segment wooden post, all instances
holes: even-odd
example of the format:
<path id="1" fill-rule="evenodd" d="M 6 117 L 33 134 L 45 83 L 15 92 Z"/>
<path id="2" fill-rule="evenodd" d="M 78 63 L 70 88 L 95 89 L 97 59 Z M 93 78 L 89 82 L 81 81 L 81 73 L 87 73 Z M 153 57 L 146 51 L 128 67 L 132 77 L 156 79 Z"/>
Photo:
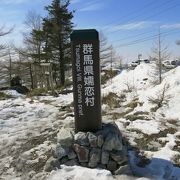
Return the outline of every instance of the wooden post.
<path id="1" fill-rule="evenodd" d="M 96 131 L 101 129 L 101 104 L 100 81 L 100 69 L 99 46 L 99 36 L 97 31 L 93 29 L 94 30 L 76 30 L 71 34 L 72 50 L 73 74 L 73 81 L 74 101 L 75 123 L 75 132 L 82 131 L 86 132 L 89 131 Z"/>

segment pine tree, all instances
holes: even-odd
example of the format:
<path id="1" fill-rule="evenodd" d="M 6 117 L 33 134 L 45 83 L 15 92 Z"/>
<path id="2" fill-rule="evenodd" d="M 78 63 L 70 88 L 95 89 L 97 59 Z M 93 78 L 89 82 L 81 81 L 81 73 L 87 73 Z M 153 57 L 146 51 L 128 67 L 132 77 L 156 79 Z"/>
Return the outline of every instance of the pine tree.
<path id="1" fill-rule="evenodd" d="M 44 50 L 46 54 L 46 58 L 47 57 L 54 62 L 58 64 L 58 69 L 60 77 L 60 85 L 64 85 L 65 81 L 65 64 L 67 64 L 67 60 L 69 55 L 69 51 L 70 45 L 69 37 L 72 30 L 73 25 L 71 21 L 73 17 L 73 12 L 69 12 L 68 7 L 70 3 L 69 0 L 63 0 L 65 1 L 57 0 L 53 0 L 51 4 L 52 5 L 50 5 L 44 8 L 48 11 L 48 15 L 47 17 L 43 19 L 43 29 L 45 36 L 45 46 Z"/>

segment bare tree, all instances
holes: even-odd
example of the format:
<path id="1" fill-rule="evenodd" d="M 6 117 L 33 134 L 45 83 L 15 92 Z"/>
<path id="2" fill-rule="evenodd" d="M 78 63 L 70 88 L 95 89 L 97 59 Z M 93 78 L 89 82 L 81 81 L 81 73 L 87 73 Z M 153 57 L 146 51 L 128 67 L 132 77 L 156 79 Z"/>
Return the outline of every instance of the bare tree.
<path id="1" fill-rule="evenodd" d="M 178 45 L 180 45 L 180 40 L 177 40 L 176 43 Z"/>
<path id="2" fill-rule="evenodd" d="M 1 26 L 0 29 L 0 37 L 4 36 L 12 32 L 14 28 L 14 27 L 11 28 L 7 30 L 6 31 L 5 26 Z M 3 49 L 7 48 L 7 46 L 3 44 L 0 44 L 0 50 L 5 50 Z"/>
<path id="3" fill-rule="evenodd" d="M 12 32 L 14 28 L 13 27 L 7 30 L 5 30 L 5 26 L 1 26 L 0 29 L 0 37 L 3 36 L 4 36 Z"/>
<path id="4" fill-rule="evenodd" d="M 123 57 L 119 55 L 118 58 L 119 69 L 122 69 L 123 67 Z"/>
<path id="5" fill-rule="evenodd" d="M 31 88 L 36 88 L 37 86 L 37 74 L 38 73 L 34 72 L 35 74 L 33 77 L 32 72 L 32 67 L 30 62 L 40 63 L 43 53 L 42 47 L 43 45 L 43 41 L 40 33 L 39 36 L 35 35 L 35 32 L 41 32 L 42 30 L 42 19 L 41 17 L 36 11 L 32 10 L 27 13 L 24 23 L 25 27 L 29 30 L 28 31 L 23 33 L 23 38 L 25 46 L 25 48 L 18 49 L 19 53 L 25 58 L 29 61 L 31 61 L 28 63 L 29 69 L 29 71 L 31 79 Z"/>
<path id="6" fill-rule="evenodd" d="M 167 106 L 169 101 L 171 97 L 172 96 L 168 95 L 168 91 L 170 87 L 168 84 L 164 84 L 162 88 L 162 89 L 159 90 L 154 97 L 149 97 L 148 100 L 150 103 L 155 105 L 156 106 L 153 108 L 151 109 L 155 111 L 163 106 Z"/>
<path id="7" fill-rule="evenodd" d="M 107 63 L 108 62 L 110 62 L 112 57 L 112 52 L 113 48 L 112 45 L 108 44 L 107 38 L 105 36 L 101 30 L 100 35 L 100 58 L 101 66 Z"/>
<path id="8" fill-rule="evenodd" d="M 33 61 L 38 61 L 39 63 L 41 59 L 42 49 L 42 40 L 39 35 L 39 37 L 35 37 L 34 32 L 40 32 L 42 29 L 42 19 L 40 15 L 37 12 L 33 11 L 29 11 L 26 16 L 24 23 L 26 27 L 28 30 L 28 32 L 25 32 L 23 33 L 24 43 L 26 47 L 25 49 L 26 55 L 27 55 L 33 59 Z M 24 52 L 23 53 L 24 55 Z"/>
<path id="9" fill-rule="evenodd" d="M 159 29 L 158 39 L 155 43 L 154 47 L 152 49 L 152 56 L 151 56 L 156 62 L 156 70 L 155 75 L 158 76 L 158 83 L 160 84 L 162 81 L 162 62 L 165 60 L 169 59 L 170 55 L 169 50 L 168 52 L 168 47 L 169 46 L 165 45 L 164 41 L 161 36 L 160 30 Z"/>
<path id="10" fill-rule="evenodd" d="M 5 83 L 8 82 L 10 82 L 11 78 L 11 63 L 9 63 L 9 65 L 7 65 L 6 58 L 9 54 L 9 58 L 10 57 L 10 53 L 8 47 L 8 45 L 4 44 L 0 44 L 0 57 L 4 59 L 4 62 L 3 59 L 0 63 L 0 73 L 1 79 L 3 79 Z M 9 29 L 4 26 L 1 26 L 0 29 L 0 38 L 7 35 L 13 31 L 14 27 L 10 28 Z M 7 79 L 8 75 L 9 77 L 7 81 Z"/>

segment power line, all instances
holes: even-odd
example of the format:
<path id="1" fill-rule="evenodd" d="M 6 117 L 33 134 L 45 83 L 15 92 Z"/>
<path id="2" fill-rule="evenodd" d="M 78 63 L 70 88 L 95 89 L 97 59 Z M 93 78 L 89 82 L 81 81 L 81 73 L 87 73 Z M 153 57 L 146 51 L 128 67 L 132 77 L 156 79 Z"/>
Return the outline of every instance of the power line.
<path id="1" fill-rule="evenodd" d="M 145 42 L 145 41 L 154 39 L 158 37 L 159 35 L 159 34 L 155 34 L 157 35 L 149 36 L 144 38 L 138 39 L 134 41 L 129 42 L 129 43 L 118 45 L 118 47 L 122 47 L 128 45 L 135 44 L 141 42 Z M 162 33 L 160 33 L 165 35 L 165 36 L 169 34 L 176 33 L 180 32 L 180 31 L 176 32 L 176 30 L 174 33 L 174 30 L 173 30 L 166 32 Z M 173 33 L 170 33 L 171 32 Z"/>
<path id="2" fill-rule="evenodd" d="M 149 36 L 144 38 L 138 39 L 134 41 L 124 44 L 122 44 L 115 46 L 116 48 L 119 47 L 124 47 L 132 45 L 137 44 L 151 40 L 156 39 L 159 35 L 160 34 L 155 34 L 157 35 Z M 180 33 L 180 31 L 176 31 L 173 30 L 169 31 L 161 33 L 162 34 L 164 34 L 164 36 L 168 36 L 172 34 L 175 34 Z"/>
<path id="3" fill-rule="evenodd" d="M 160 14 L 163 14 L 164 12 L 168 12 L 167 11 L 172 9 L 180 5 L 180 3 L 178 3 L 176 4 L 161 11 L 152 15 L 147 17 L 140 21 L 144 21 L 156 16 Z M 122 29 L 118 29 L 120 30 L 113 31 L 113 33 L 120 31 Z M 129 21 L 128 20 L 128 22 L 129 22 Z M 119 25 L 120 25 L 120 24 L 119 23 Z M 112 33 L 112 32 L 111 31 L 111 33 Z M 109 33 L 108 32 L 108 34 L 109 34 Z"/>
<path id="4" fill-rule="evenodd" d="M 150 31 L 137 34 L 133 35 L 127 36 L 123 38 L 115 40 L 112 42 L 123 41 L 127 39 L 134 38 L 135 36 L 135 38 L 139 36 L 141 36 L 145 34 L 149 34 L 155 31 L 153 30 L 154 31 Z"/>
<path id="5" fill-rule="evenodd" d="M 148 8 L 155 3 L 154 2 L 153 0 L 152 2 L 147 4 L 143 7 L 141 7 L 140 11 L 139 9 L 134 11 L 132 12 L 134 13 L 129 13 L 128 15 L 121 17 L 120 20 L 125 18 L 122 18 L 124 17 L 128 18 L 126 17 L 130 16 L 134 14 L 138 14 L 137 13 L 140 15 L 134 16 L 133 18 L 129 18 L 131 19 L 127 21 L 122 21 L 121 24 L 124 22 L 130 22 L 135 19 L 142 16 L 142 14 L 141 14 L 144 10 Z M 173 0 L 169 0 L 165 2 L 161 4 L 160 4 L 153 9 L 158 9 L 167 4 L 172 3 Z M 109 23 L 104 26 L 106 26 L 110 25 L 113 23 Z M 105 28 L 105 30 L 110 28 L 107 28 L 109 27 Z M 120 23 L 116 24 L 119 25 L 120 25 Z M 155 2 L 157 2 L 156 0 Z"/>
<path id="6" fill-rule="evenodd" d="M 122 19 L 127 18 L 127 17 L 132 15 L 138 12 L 140 12 L 140 10 L 138 9 L 136 10 L 134 10 L 129 13 L 127 14 L 129 15 L 125 15 L 123 16 L 119 19 L 118 20 L 118 21 Z M 155 0 L 151 1 L 150 3 L 148 3 L 141 7 L 141 10 L 145 11 L 143 10 L 154 4 L 154 2 L 157 2 L 157 0 Z M 102 25 L 105 26 L 110 25 L 117 21 L 116 19 L 115 21 L 113 21 L 109 23 Z M 105 27 L 105 29 L 106 29 L 106 28 Z"/>
<path id="7" fill-rule="evenodd" d="M 92 1 L 90 3 L 90 1 L 83 4 L 81 5 L 83 6 L 81 6 L 77 9 L 74 11 L 81 11 L 81 10 L 90 6 L 93 6 L 96 2 L 97 4 L 103 1 L 101 0 L 96 0 Z"/>
<path id="8" fill-rule="evenodd" d="M 157 37 L 157 35 L 154 35 L 146 37 L 138 39 L 137 39 L 128 43 L 122 44 L 117 47 L 122 47 L 132 45 L 138 43 L 144 42 L 150 40 L 151 40 Z M 160 12 L 153 15 L 154 16 L 149 16 L 148 18 L 152 17 L 165 11 L 166 10 L 166 11 L 178 6 L 179 4 L 180 6 L 179 2 L 178 4 L 176 4 L 170 7 L 165 9 L 165 10 L 161 11 Z M 120 41 L 131 38 L 131 37 L 135 37 L 131 35 L 132 36 L 130 36 L 116 40 L 111 43 L 115 42 Z M 134 36 L 138 37 L 136 36 L 142 36 L 142 34 L 148 34 L 152 32 L 153 31 L 148 31 L 150 32 L 145 32 Z M 164 32 L 161 34 L 166 34 L 173 31 L 174 30 L 170 30 L 172 31 Z"/>

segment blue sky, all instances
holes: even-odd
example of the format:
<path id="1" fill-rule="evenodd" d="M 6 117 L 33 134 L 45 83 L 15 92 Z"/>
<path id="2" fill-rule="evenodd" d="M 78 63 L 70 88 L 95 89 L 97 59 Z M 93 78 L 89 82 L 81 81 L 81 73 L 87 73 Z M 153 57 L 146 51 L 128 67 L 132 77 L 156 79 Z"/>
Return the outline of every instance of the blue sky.
<path id="1" fill-rule="evenodd" d="M 164 40 L 164 44 L 168 45 L 172 58 L 180 56 L 180 46 L 175 45 L 175 41 L 180 38 L 180 0 L 73 0 L 69 8 L 72 10 L 76 10 L 73 21 L 75 25 L 75 29 L 91 28 L 95 28 L 104 33 L 108 40 L 116 49 L 119 55 L 123 56 L 124 59 L 130 61 L 136 58 L 139 53 L 141 53 L 145 59 L 151 54 L 151 49 L 157 38 L 158 30 L 161 27 L 162 36 Z M 0 0 L 1 4 L 0 9 L 0 25 L 4 25 L 7 27 L 15 26 L 14 32 L 3 39 L 1 37 L 0 41 L 13 42 L 18 45 L 22 45 L 22 37 L 21 32 L 27 31 L 23 25 L 26 15 L 29 10 L 34 10 L 43 16 L 45 15 L 44 6 L 50 4 L 51 0 Z M 129 45 L 133 43 L 133 45 Z"/>

